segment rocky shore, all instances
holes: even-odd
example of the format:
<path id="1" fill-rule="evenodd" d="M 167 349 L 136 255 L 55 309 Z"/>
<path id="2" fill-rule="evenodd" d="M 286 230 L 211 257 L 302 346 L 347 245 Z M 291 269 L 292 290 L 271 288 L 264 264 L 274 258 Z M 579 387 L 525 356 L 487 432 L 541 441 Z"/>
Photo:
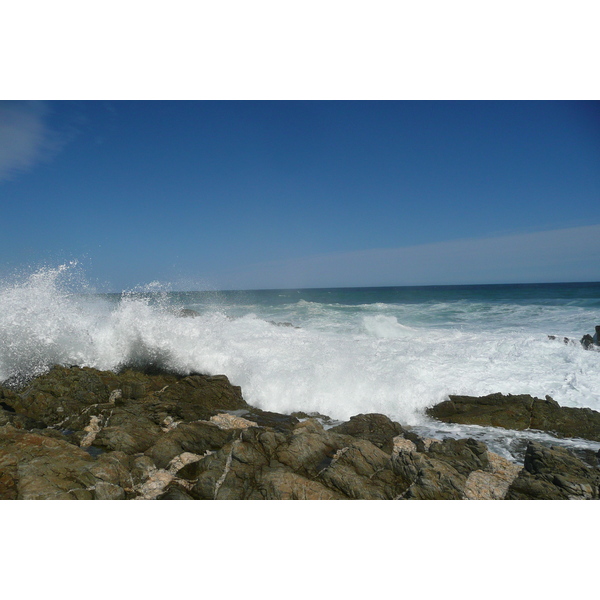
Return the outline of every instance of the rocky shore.
<path id="1" fill-rule="evenodd" d="M 426 439 L 381 414 L 356 415 L 347 422 L 332 427 L 326 416 L 298 414 L 286 415 L 262 411 L 246 403 L 239 387 L 231 385 L 227 377 L 127 370 L 117 373 L 86 368 L 57 366 L 26 384 L 0 386 L 0 499 L 453 499 L 599 499 L 600 476 L 598 453 L 588 452 L 583 458 L 567 450 L 529 441 L 523 465 L 507 461 L 474 439 Z M 600 440 L 600 413 L 586 409 L 564 408 L 549 398 L 542 400 L 526 396 L 497 395 L 478 398 L 454 396 L 429 410 L 429 415 L 441 421 L 553 432 L 557 436 Z"/>

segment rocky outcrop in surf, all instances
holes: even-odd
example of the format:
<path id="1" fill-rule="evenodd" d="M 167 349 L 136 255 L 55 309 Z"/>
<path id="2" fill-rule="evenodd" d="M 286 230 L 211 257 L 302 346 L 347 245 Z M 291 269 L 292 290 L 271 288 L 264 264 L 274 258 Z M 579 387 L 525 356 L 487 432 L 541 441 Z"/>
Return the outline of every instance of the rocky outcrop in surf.
<path id="1" fill-rule="evenodd" d="M 301 414 L 287 415 L 257 409 L 244 402 L 240 388 L 231 384 L 226 376 L 184 375 L 173 373 L 146 373 L 130 369 L 117 373 L 86 368 L 60 366 L 18 388 L 0 387 L 0 498 L 5 499 L 381 499 L 459 499 L 598 498 L 598 460 L 594 454 L 587 463 L 565 450 L 530 443 L 522 466 L 491 452 L 483 443 L 472 439 L 426 439 L 382 414 L 362 414 L 334 427 L 327 417 Z M 532 412 L 526 400 L 517 403 L 509 423 L 516 424 Z"/>
<path id="2" fill-rule="evenodd" d="M 600 442 L 600 413 L 588 408 L 580 408 L 562 407 L 548 395 L 544 400 L 527 395 L 505 395 L 497 393 L 482 397 L 450 395 L 448 400 L 429 408 L 426 412 L 432 417 L 444 422 L 462 424 L 498 427 L 519 430 L 537 430 L 552 433 L 558 437 L 571 438 L 582 438 Z"/>

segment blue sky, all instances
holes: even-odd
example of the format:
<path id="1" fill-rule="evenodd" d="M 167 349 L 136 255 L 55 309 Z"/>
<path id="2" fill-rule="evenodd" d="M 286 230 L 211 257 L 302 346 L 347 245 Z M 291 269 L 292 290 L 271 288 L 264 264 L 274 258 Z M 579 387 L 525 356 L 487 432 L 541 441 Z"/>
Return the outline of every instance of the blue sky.
<path id="1" fill-rule="evenodd" d="M 250 289 L 255 288 L 575 281 L 600 281 L 600 102 L 464 101 L 82 101 L 0 102 L 0 276 L 78 259 L 91 282 L 100 289 L 118 291 L 157 281 L 181 289 Z"/>

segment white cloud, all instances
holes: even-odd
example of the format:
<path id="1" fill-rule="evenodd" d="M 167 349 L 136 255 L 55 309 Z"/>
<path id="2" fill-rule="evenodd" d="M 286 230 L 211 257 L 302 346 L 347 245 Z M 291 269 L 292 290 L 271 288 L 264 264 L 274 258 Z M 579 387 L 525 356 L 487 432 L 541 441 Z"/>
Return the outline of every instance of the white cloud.
<path id="1" fill-rule="evenodd" d="M 0 105 L 0 181 L 9 180 L 16 175 L 29 169 L 39 162 L 48 158 L 55 148 L 50 131 L 45 122 L 45 108 L 42 102 L 24 102 L 2 101 Z"/>
<path id="2" fill-rule="evenodd" d="M 369 250 L 313 256 L 298 259 L 253 265 L 223 281 L 223 286 L 242 288 L 380 286 L 497 283 L 525 283 L 571 281 L 600 281 L 600 224 L 581 227 L 510 235 L 492 238 L 448 241 L 401 248 Z"/>

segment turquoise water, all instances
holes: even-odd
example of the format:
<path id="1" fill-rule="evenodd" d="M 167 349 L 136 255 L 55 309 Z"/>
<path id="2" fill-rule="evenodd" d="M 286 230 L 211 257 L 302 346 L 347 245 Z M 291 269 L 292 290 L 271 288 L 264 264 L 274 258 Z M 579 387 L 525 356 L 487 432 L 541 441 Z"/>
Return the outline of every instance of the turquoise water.
<path id="1" fill-rule="evenodd" d="M 577 341 L 600 323 L 600 283 L 241 291 L 168 292 L 155 283 L 145 290 L 109 295 L 91 294 L 68 267 L 39 271 L 17 282 L 0 285 L 0 379 L 36 375 L 57 363 L 83 365 L 115 370 L 125 365 L 155 365 L 187 373 L 226 374 L 233 383 L 241 386 L 246 401 L 266 410 L 317 412 L 342 421 L 358 413 L 377 412 L 440 437 L 467 431 L 430 422 L 424 409 L 454 394 L 482 395 L 496 392 L 550 396 L 565 406 L 600 408 L 600 352 L 584 350 Z M 470 428 L 469 435 L 479 435 L 499 447 L 514 434 Z M 184 308 L 195 311 L 196 317 L 181 318 L 177 313 Z M 575 340 L 571 343 L 562 343 L 563 336 Z"/>

